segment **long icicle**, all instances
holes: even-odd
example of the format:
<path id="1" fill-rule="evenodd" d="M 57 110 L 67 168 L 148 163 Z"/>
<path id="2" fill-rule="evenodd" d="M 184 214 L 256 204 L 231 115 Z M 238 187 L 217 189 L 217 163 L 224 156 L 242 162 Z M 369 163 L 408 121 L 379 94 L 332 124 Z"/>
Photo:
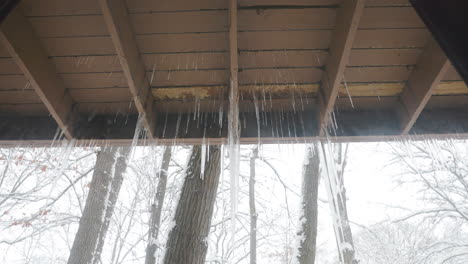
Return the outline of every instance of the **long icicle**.
<path id="1" fill-rule="evenodd" d="M 235 235 L 238 197 L 238 182 L 240 166 L 240 137 L 239 114 L 239 104 L 238 81 L 238 56 L 237 33 L 237 0 L 230 0 L 230 31 L 229 35 L 230 43 L 230 64 L 231 76 L 230 85 L 229 102 L 228 125 L 228 140 L 229 146 L 230 168 L 231 194 L 231 212 L 232 234 L 232 250 L 234 250 Z"/>

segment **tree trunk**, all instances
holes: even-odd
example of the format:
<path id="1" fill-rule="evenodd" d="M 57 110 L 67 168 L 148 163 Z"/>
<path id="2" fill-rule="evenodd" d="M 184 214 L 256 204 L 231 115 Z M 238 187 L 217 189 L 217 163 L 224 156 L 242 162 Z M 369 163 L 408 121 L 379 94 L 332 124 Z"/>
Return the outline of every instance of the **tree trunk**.
<path id="1" fill-rule="evenodd" d="M 180 198 L 177 207 L 174 220 L 175 224 L 174 228 L 170 231 L 163 263 L 168 264 L 203 264 L 205 261 L 208 245 L 207 239 L 210 227 L 220 174 L 220 164 L 221 152 L 219 146 L 209 146 L 207 153 L 209 159 L 205 162 L 203 179 L 201 179 L 201 146 L 194 146 L 187 167 L 186 174 Z"/>
<path id="2" fill-rule="evenodd" d="M 148 245 L 146 251 L 145 264 L 155 264 L 156 260 L 155 256 L 154 256 L 157 249 L 157 244 L 156 244 L 158 237 L 162 211 L 166 190 L 168 171 L 171 158 L 171 147 L 165 147 L 162 162 L 161 168 L 158 179 L 158 184 L 157 189 L 151 209 L 151 215 L 149 231 L 149 238 Z"/>
<path id="3" fill-rule="evenodd" d="M 299 237 L 301 237 L 298 255 L 298 260 L 300 264 L 314 264 L 315 260 L 316 252 L 317 224 L 318 210 L 318 189 L 320 177 L 319 172 L 319 158 L 316 146 L 312 145 L 307 147 L 306 151 L 306 155 L 303 167 L 302 199 L 303 216 L 301 218 L 301 224 L 299 233 Z"/>
<path id="4" fill-rule="evenodd" d="M 257 244 L 256 238 L 257 232 L 257 214 L 255 204 L 255 178 L 256 174 L 255 167 L 255 162 L 258 156 L 258 150 L 259 149 L 255 148 L 250 159 L 250 168 L 249 191 L 249 197 L 250 219 L 250 264 L 257 264 L 256 252 Z"/>
<path id="5" fill-rule="evenodd" d="M 130 148 L 105 147 L 98 152 L 94 172 L 85 206 L 70 254 L 67 264 L 95 264 L 100 263 L 100 256 L 104 243 L 105 237 L 109 224 L 118 196 L 123 180 L 123 175 L 127 166 L 127 159 Z"/>

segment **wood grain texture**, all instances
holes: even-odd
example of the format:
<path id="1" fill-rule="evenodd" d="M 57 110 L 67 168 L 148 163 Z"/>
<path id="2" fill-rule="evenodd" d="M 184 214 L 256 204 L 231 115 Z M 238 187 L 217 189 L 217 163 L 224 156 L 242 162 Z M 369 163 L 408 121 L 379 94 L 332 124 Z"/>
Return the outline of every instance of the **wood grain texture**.
<path id="1" fill-rule="evenodd" d="M 60 78 L 56 73 L 55 65 L 48 60 L 48 56 L 46 52 L 43 48 L 31 25 L 23 15 L 19 7 L 16 7 L 2 23 L 0 29 L 1 30 L 0 37 L 3 43 L 6 47 L 33 87 L 40 99 L 46 106 L 50 113 L 54 118 L 68 140 L 73 138 L 70 127 L 73 122 L 72 109 L 72 98 L 66 93 L 64 84 Z"/>
<path id="2" fill-rule="evenodd" d="M 100 0 L 101 8 L 117 54 L 127 83 L 135 105 L 142 119 L 144 127 L 149 138 L 153 138 L 156 120 L 153 105 L 154 99 L 150 91 L 150 84 L 147 78 L 144 64 L 140 57 L 140 53 L 130 21 L 127 9 L 124 0 Z"/>
<path id="3" fill-rule="evenodd" d="M 334 38 L 330 46 L 330 53 L 322 79 L 321 87 L 319 97 L 319 105 L 318 118 L 320 135 L 321 134 L 325 133 L 329 123 L 330 115 L 333 110 L 334 106 L 339 90 L 339 86 L 342 80 L 346 65 L 348 64 L 349 56 L 364 8 L 364 0 L 353 0 L 351 1 L 346 1 L 343 3 L 339 12 Z"/>
<path id="4" fill-rule="evenodd" d="M 401 95 L 401 100 L 403 107 L 401 111 L 401 123 L 402 133 L 405 134 L 409 132 L 421 113 L 425 106 L 428 102 L 434 90 L 439 84 L 449 67 L 450 63 L 444 52 L 433 38 L 431 39 L 420 58 L 419 61 L 409 79 L 408 82 Z"/>

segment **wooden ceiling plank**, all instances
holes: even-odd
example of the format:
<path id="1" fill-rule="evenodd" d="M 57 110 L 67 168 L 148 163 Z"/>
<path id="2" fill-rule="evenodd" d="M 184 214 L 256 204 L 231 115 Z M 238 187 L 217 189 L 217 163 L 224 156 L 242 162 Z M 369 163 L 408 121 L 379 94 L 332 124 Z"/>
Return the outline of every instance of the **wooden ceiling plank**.
<path id="1" fill-rule="evenodd" d="M 72 110 L 73 103 L 71 98 L 66 92 L 65 86 L 60 78 L 57 74 L 54 64 L 48 59 L 48 55 L 42 45 L 40 40 L 36 35 L 29 21 L 23 15 L 19 7 L 17 6 L 3 22 L 0 27 L 0 37 L 15 61 L 29 81 L 39 97 L 55 120 L 67 139 L 73 139 L 72 128 L 73 119 Z"/>
<path id="2" fill-rule="evenodd" d="M 329 51 L 329 55 L 325 70 L 322 79 L 322 83 L 320 91 L 319 100 L 318 123 L 319 132 L 322 136 L 328 127 L 330 116 L 334 108 L 335 102 L 338 95 L 340 85 L 342 81 L 344 73 L 358 28 L 360 19 L 363 13 L 365 2 L 365 0 L 350 0 L 343 2 L 338 14 L 337 19 L 334 36 Z"/>
<path id="3" fill-rule="evenodd" d="M 143 119 L 143 124 L 147 132 L 148 138 L 153 138 L 155 129 L 155 115 L 153 106 L 154 102 L 152 94 L 150 91 L 150 83 L 146 76 L 145 67 L 140 55 L 135 36 L 132 29 L 126 5 L 124 0 L 99 0 L 106 23 L 121 64 L 125 76 L 137 110 Z"/>
<path id="4" fill-rule="evenodd" d="M 400 112 L 402 134 L 407 134 L 411 129 L 433 93 L 435 89 L 439 84 L 450 66 L 450 63 L 444 52 L 433 38 L 431 39 L 427 45 L 408 81 L 400 97 L 403 109 Z"/>

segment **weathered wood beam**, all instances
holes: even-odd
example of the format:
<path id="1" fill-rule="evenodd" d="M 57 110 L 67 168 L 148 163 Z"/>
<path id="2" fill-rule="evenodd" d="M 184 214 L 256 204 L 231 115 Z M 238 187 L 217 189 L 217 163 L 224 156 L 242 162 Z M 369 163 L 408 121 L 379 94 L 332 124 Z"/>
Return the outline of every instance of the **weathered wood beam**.
<path id="1" fill-rule="evenodd" d="M 200 99 L 206 99 L 210 98 L 214 100 L 221 98 L 225 98 L 225 92 L 228 87 L 224 85 L 214 86 L 192 86 L 176 87 L 152 88 L 152 92 L 156 100 L 172 100 L 177 99 L 188 100 L 197 98 Z M 274 84 L 270 85 L 237 85 L 238 92 L 242 98 L 252 98 L 252 94 L 267 91 L 269 96 L 275 98 L 282 95 L 283 96 L 291 94 L 300 94 L 315 95 L 318 88 L 318 84 Z"/>
<path id="2" fill-rule="evenodd" d="M 400 115 L 402 134 L 406 134 L 409 132 L 427 103 L 431 97 L 431 96 L 445 74 L 450 65 L 450 63 L 444 52 L 434 39 L 430 39 L 421 56 L 417 65 L 413 71 L 407 83 L 400 96 L 402 107 Z"/>
<path id="3" fill-rule="evenodd" d="M 468 1 L 460 0 L 409 0 L 417 12 L 440 45 L 464 80 L 468 83 L 468 19 L 466 19 L 466 12 L 468 9 Z"/>
<path id="4" fill-rule="evenodd" d="M 360 19 L 364 10 L 365 0 L 348 0 L 343 2 L 338 13 L 334 36 L 329 49 L 329 56 L 322 79 L 319 95 L 319 109 L 318 113 L 319 131 L 320 135 L 323 135 L 326 131 L 330 122 L 330 117 L 333 111 L 336 99 L 338 95 L 340 85 L 343 79 L 345 69 L 358 27 Z"/>
<path id="5" fill-rule="evenodd" d="M 153 138 L 154 134 L 156 118 L 154 111 L 154 99 L 150 89 L 150 84 L 148 80 L 143 62 L 141 58 L 126 6 L 124 0 L 99 0 L 107 26 L 117 53 L 137 110 L 143 119 L 143 123 L 147 133 L 148 137 Z"/>
<path id="6" fill-rule="evenodd" d="M 158 102 L 158 107 L 162 101 L 171 100 L 180 100 L 189 102 L 198 99 L 218 101 L 221 98 L 225 98 L 227 87 L 226 85 L 216 85 L 214 86 L 187 86 L 153 87 L 152 90 L 153 95 Z M 320 84 L 277 84 L 255 85 L 239 85 L 238 88 L 241 98 L 246 99 L 252 99 L 254 93 L 260 93 L 265 91 L 271 99 L 290 98 L 294 95 L 299 95 L 302 97 L 296 96 L 296 99 L 316 97 Z M 340 84 L 339 91 L 339 96 L 337 100 L 346 98 L 349 102 L 348 94 L 353 97 L 378 97 L 399 96 L 402 92 L 406 85 L 406 82 L 373 82 L 369 83 L 348 83 L 347 86 Z M 464 95 L 468 94 L 468 88 L 463 81 L 442 81 L 433 92 L 433 95 Z M 243 111 L 245 109 L 239 108 Z"/>
<path id="7" fill-rule="evenodd" d="M 67 93 L 63 82 L 56 72 L 55 66 L 48 58 L 47 54 L 29 21 L 23 15 L 18 5 L 3 22 L 0 27 L 0 37 L 5 46 L 36 92 L 51 114 L 67 139 L 73 139 L 72 130 L 74 117 L 72 109 L 73 103 L 69 94 Z"/>
<path id="8" fill-rule="evenodd" d="M 328 138 L 318 136 L 316 123 L 306 121 L 317 112 L 313 111 L 295 112 L 260 112 L 260 129 L 257 128 L 256 113 L 241 113 L 240 118 L 241 127 L 240 138 L 240 144 L 258 144 L 258 131 L 262 143 L 302 143 L 325 139 L 342 142 L 359 142 L 417 139 L 432 137 L 440 139 L 449 138 L 468 139 L 468 112 L 467 107 L 453 109 L 424 109 L 409 135 L 401 135 L 398 117 L 392 109 L 356 111 L 340 111 L 336 117 L 338 128 L 334 136 Z M 213 113 L 203 113 L 194 121 L 192 113 L 183 114 L 177 113 L 171 114 L 159 113 L 159 118 L 164 126 L 157 126 L 156 135 L 159 144 L 227 144 L 227 120 L 224 113 L 223 124 L 219 123 L 219 112 Z M 78 144 L 103 144 L 126 145 L 132 144 L 134 129 L 138 116 L 91 115 L 81 117 L 77 123 L 76 139 Z M 57 126 L 51 117 L 22 117 L 0 118 L 0 146 L 31 145 L 41 145 L 46 146 L 52 144 Z M 149 143 L 152 141 L 140 141 L 140 143 Z"/>

